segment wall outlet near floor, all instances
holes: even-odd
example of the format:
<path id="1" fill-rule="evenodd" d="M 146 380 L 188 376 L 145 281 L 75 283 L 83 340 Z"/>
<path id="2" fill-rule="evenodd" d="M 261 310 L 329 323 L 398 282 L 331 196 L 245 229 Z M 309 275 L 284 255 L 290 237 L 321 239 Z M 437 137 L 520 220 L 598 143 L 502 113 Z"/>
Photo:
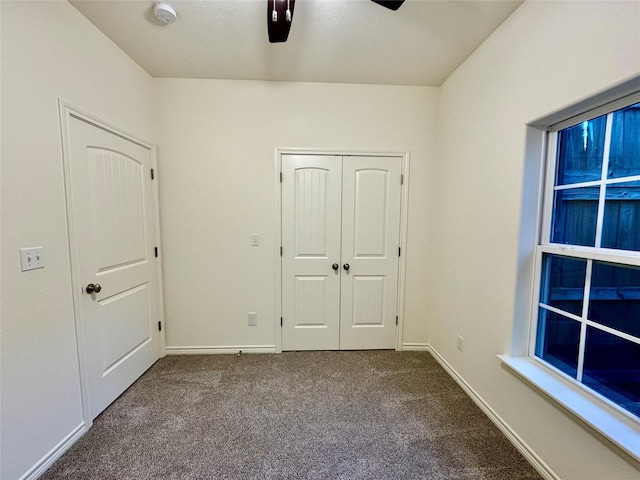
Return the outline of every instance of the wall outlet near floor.
<path id="1" fill-rule="evenodd" d="M 464 339 L 462 336 L 458 335 L 457 336 L 456 345 L 458 350 L 461 352 L 463 351 L 464 343 Z"/>
<path id="2" fill-rule="evenodd" d="M 255 312 L 249 312 L 248 315 L 248 325 L 251 326 L 257 326 L 258 314 Z"/>

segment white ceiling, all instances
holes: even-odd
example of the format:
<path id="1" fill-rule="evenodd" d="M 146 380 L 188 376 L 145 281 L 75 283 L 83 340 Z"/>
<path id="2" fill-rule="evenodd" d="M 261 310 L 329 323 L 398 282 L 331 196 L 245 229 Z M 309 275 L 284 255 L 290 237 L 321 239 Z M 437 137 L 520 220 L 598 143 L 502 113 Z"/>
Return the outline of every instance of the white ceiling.
<path id="1" fill-rule="evenodd" d="M 521 4 L 522 0 L 475 0 L 465 1 L 407 0 L 395 13 L 368 0 L 297 0 L 290 34 L 287 43 L 269 44 L 267 34 L 267 0 L 168 0 L 178 11 L 177 23 L 162 25 L 152 14 L 153 0 L 71 0 L 73 5 L 153 77 L 237 79 L 438 86 Z"/>

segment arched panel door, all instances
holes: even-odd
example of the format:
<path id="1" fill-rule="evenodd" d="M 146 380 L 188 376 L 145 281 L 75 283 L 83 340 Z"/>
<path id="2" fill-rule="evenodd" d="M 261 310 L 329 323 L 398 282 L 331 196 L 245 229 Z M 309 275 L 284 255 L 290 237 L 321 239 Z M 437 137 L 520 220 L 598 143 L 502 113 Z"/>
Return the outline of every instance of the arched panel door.
<path id="1" fill-rule="evenodd" d="M 70 201 L 70 222 L 75 265 L 74 272 L 82 286 L 82 295 L 76 308 L 85 354 L 89 409 L 92 419 L 99 414 L 159 358 L 158 303 L 158 290 L 154 249 L 154 230 L 153 199 L 151 185 L 151 151 L 147 148 L 70 115 L 69 119 L 68 194 Z"/>
<path id="2" fill-rule="evenodd" d="M 398 288 L 398 265 L 400 225 L 402 159 L 398 157 L 382 157 L 311 155 L 282 155 L 282 301 L 283 309 L 282 350 L 390 349 L 395 347 Z"/>

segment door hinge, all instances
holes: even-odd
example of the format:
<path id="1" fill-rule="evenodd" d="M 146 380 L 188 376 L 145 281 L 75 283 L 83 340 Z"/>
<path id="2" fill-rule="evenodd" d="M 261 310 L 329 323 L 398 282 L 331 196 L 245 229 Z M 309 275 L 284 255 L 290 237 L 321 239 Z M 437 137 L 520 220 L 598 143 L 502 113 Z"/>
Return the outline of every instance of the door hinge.
<path id="1" fill-rule="evenodd" d="M 158 247 L 156 247 L 158 246 L 154 247 L 154 252 L 156 259 L 158 256 Z"/>
<path id="2" fill-rule="evenodd" d="M 281 322 L 281 328 L 283 325 L 283 318 L 282 316 L 280 320 L 281 320 L 280 324 Z"/>
<path id="3" fill-rule="evenodd" d="M 283 254 L 283 248 L 284 247 L 280 246 L 280 256 L 284 255 Z"/>
<path id="4" fill-rule="evenodd" d="M 158 321 L 158 330 L 161 331 L 162 331 L 162 326 L 161 321 Z"/>
<path id="5" fill-rule="evenodd" d="M 399 247 L 398 250 L 398 255 L 401 256 L 401 247 Z"/>
<path id="6" fill-rule="evenodd" d="M 398 320 L 399 322 L 398 316 L 396 316 L 396 327 L 398 324 Z"/>
<path id="7" fill-rule="evenodd" d="M 280 182 L 281 184 L 283 180 L 283 176 L 282 172 L 280 172 L 279 177 Z"/>
<path id="8" fill-rule="evenodd" d="M 401 174 L 401 185 L 405 184 L 404 183 L 404 174 Z"/>
<path id="9" fill-rule="evenodd" d="M 155 177 L 154 173 L 154 169 L 152 167 L 150 170 L 151 178 L 153 181 Z"/>

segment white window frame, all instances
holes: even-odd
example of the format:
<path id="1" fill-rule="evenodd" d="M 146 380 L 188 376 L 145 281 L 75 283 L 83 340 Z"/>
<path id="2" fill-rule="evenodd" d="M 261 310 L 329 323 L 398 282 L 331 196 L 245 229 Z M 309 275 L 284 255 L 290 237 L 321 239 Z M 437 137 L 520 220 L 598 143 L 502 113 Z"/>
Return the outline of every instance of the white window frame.
<path id="1" fill-rule="evenodd" d="M 609 249 L 600 247 L 602 235 L 606 189 L 601 187 L 597 214 L 595 247 L 552 243 L 551 238 L 552 219 L 555 202 L 555 192 L 566 189 L 593 186 L 603 187 L 613 184 L 640 181 L 640 175 L 609 179 L 607 176 L 613 113 L 621 108 L 640 102 L 640 95 L 634 95 L 623 100 L 587 112 L 579 117 L 555 125 L 549 128 L 547 133 L 546 166 L 543 189 L 544 195 L 540 234 L 536 248 L 535 256 L 533 301 L 531 303 L 531 316 L 529 338 L 528 356 L 563 376 L 591 395 L 596 397 L 640 427 L 640 418 L 582 383 L 587 326 L 593 327 L 640 345 L 640 339 L 587 319 L 589 300 L 592 264 L 595 259 L 624 266 L 640 266 L 640 251 L 630 251 Z M 557 161 L 558 133 L 562 130 L 600 116 L 606 113 L 605 141 L 603 151 L 603 162 L 600 180 L 557 186 L 555 184 Z M 545 254 L 550 254 L 578 258 L 587 260 L 582 315 L 576 315 L 561 311 L 539 301 L 542 270 L 542 259 Z M 580 333 L 577 372 L 576 378 L 571 377 L 535 355 L 537 336 L 539 311 L 541 307 L 579 322 L 581 326 Z"/>
<path id="2" fill-rule="evenodd" d="M 597 433 L 598 437 L 640 470 L 640 421 L 637 417 L 543 360 L 535 356 L 535 349 L 543 254 L 547 253 L 640 266 L 640 252 L 626 251 L 550 243 L 555 178 L 557 131 L 636 103 L 640 102 L 640 76 L 586 100 L 528 124 L 525 151 L 525 185 L 523 197 L 519 255 L 520 267 L 516 292 L 515 319 L 512 343 L 508 353 L 498 356 L 505 367 L 569 412 L 587 428 Z M 538 188 L 527 187 L 527 181 L 533 181 Z M 631 177 L 626 177 L 623 181 L 630 181 Z M 535 218 L 535 226 L 531 222 L 531 218 Z"/>

